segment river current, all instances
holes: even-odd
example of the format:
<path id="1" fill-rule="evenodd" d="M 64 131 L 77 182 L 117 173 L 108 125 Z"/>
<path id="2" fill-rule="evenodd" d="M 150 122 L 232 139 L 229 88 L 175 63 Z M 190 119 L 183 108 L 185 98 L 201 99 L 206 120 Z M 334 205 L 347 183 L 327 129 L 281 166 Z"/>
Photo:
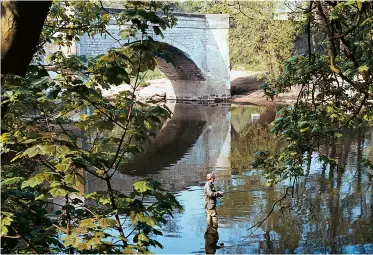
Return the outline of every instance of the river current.
<path id="1" fill-rule="evenodd" d="M 182 104 L 168 103 L 169 107 L 174 113 L 171 119 L 166 122 L 144 155 L 138 157 L 114 176 L 113 187 L 117 190 L 129 191 L 134 180 L 146 176 L 161 182 L 166 188 L 173 192 L 184 207 L 185 212 L 175 214 L 162 229 L 164 235 L 155 237 L 165 248 L 152 248 L 153 252 L 166 254 L 205 253 L 229 254 L 258 253 L 373 253 L 373 172 L 361 163 L 362 159 L 367 158 L 373 159 L 372 134 L 371 129 L 346 133 L 343 139 L 337 143 L 326 145 L 324 150 L 341 161 L 345 168 L 338 169 L 324 165 L 319 161 L 316 153 L 311 154 L 303 176 L 298 179 L 293 189 L 287 188 L 294 183 L 284 181 L 272 187 L 267 186 L 263 170 L 251 168 L 251 163 L 256 149 L 281 147 L 281 143 L 274 140 L 268 132 L 266 125 L 276 117 L 276 109 L 246 105 L 216 104 Z M 209 230 L 206 225 L 206 215 L 203 205 L 203 189 L 206 174 L 212 172 L 216 175 L 215 187 L 226 193 L 218 203 L 219 226 L 216 232 Z M 85 188 L 87 193 L 104 188 L 104 184 L 93 180 Z M 278 202 L 286 193 L 290 194 L 286 198 Z"/>

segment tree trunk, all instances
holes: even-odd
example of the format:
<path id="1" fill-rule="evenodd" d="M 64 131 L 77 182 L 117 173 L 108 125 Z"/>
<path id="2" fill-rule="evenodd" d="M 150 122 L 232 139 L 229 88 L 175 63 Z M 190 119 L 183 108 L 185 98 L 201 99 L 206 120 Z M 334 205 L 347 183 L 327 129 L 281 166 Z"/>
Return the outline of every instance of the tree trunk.
<path id="1" fill-rule="evenodd" d="M 24 76 L 35 52 L 45 20 L 52 2 L 50 1 L 5 1 L 1 3 L 1 74 L 5 74 L 12 73 L 17 75 Z"/>

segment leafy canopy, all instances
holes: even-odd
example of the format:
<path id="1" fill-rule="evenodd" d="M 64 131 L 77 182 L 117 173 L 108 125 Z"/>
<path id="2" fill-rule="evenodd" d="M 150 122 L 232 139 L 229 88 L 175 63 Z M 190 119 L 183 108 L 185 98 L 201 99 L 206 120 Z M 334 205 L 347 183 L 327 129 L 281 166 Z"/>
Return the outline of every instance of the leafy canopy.
<path id="1" fill-rule="evenodd" d="M 136 100 L 135 91 L 142 84 L 142 80 L 148 70 L 154 70 L 157 64 L 156 56 L 163 48 L 149 36 L 149 30 L 161 35 L 163 30 L 174 26 L 177 20 L 171 15 L 169 6 L 162 2 L 121 2 L 121 12 L 112 13 L 99 2 L 65 2 L 55 1 L 51 8 L 40 38 L 38 52 L 25 77 L 2 75 L 2 105 L 6 111 L 2 113 L 2 133 L 1 137 L 2 169 L 1 234 L 3 252 L 8 253 L 147 253 L 150 246 L 163 246 L 152 237 L 162 234 L 159 227 L 166 223 L 165 216 L 172 215 L 173 209 L 183 209 L 174 196 L 163 189 L 160 183 L 147 179 L 134 183 L 132 192 L 128 193 L 114 190 L 112 180 L 117 170 L 136 154 L 144 150 L 143 145 L 157 130 L 165 119 L 170 118 L 170 111 L 162 106 L 146 105 Z M 111 21 L 124 27 L 117 39 L 120 47 L 108 50 L 105 54 L 89 59 L 56 51 L 44 59 L 45 45 L 56 45 L 60 47 L 68 47 L 79 40 L 79 36 L 87 33 L 92 37 L 99 34 L 108 34 L 107 27 Z M 128 83 L 132 89 L 108 98 L 102 97 L 102 89 Z M 88 183 L 88 177 L 99 180 L 105 188 L 101 191 L 86 193 L 84 188 Z M 129 39 L 130 43 L 124 43 L 122 39 Z"/>
<path id="2" fill-rule="evenodd" d="M 256 166 L 263 166 L 269 169 L 271 181 L 276 182 L 285 178 L 303 175 L 303 168 L 305 160 L 310 160 L 312 152 L 317 152 L 321 160 L 328 164 L 341 167 L 337 158 L 328 155 L 323 148 L 328 143 L 335 144 L 344 134 L 349 129 L 353 129 L 372 126 L 373 122 L 372 108 L 373 90 L 373 55 L 373 3 L 366 1 L 312 1 L 299 5 L 296 11 L 299 20 L 303 20 L 304 29 L 308 36 L 307 54 L 294 56 L 286 63 L 284 72 L 274 84 L 265 84 L 264 89 L 267 95 L 272 98 L 280 93 L 288 91 L 295 86 L 301 88 L 295 105 L 286 107 L 279 113 L 280 117 L 273 122 L 272 131 L 276 136 L 285 139 L 289 144 L 281 153 L 275 154 L 264 151 L 257 153 L 257 159 Z"/>

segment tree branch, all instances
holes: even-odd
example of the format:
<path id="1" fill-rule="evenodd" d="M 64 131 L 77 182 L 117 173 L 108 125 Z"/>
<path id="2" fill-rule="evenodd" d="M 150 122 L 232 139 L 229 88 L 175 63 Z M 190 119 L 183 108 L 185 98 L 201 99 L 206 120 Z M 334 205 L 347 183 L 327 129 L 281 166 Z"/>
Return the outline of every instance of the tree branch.
<path id="1" fill-rule="evenodd" d="M 29 247 L 32 251 L 33 253 L 38 254 L 39 254 L 39 253 L 30 242 L 30 241 L 26 239 L 24 235 L 19 232 L 16 228 L 12 228 L 17 234 L 18 235 L 24 240 L 28 248 Z"/>
<path id="2" fill-rule="evenodd" d="M 285 194 L 282 198 L 278 200 L 273 204 L 271 209 L 270 211 L 264 219 L 255 224 L 246 231 L 248 231 L 252 229 L 256 226 L 256 227 L 249 235 L 249 236 L 242 240 L 248 239 L 247 238 L 249 237 L 265 222 L 270 216 L 274 210 L 276 204 L 287 198 L 287 196 L 291 196 L 288 194 L 288 190 L 290 189 L 294 189 L 294 187 L 292 185 L 291 187 L 287 187 L 286 190 Z"/>

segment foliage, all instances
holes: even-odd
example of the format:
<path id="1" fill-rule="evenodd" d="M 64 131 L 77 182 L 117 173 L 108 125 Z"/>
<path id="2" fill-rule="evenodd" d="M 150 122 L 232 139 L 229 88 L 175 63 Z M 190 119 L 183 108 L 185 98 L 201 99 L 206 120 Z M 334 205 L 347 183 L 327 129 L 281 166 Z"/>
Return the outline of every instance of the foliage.
<path id="1" fill-rule="evenodd" d="M 232 134 L 232 149 L 230 157 L 232 168 L 238 171 L 244 170 L 250 167 L 254 159 L 255 152 L 262 150 L 270 151 L 272 153 L 278 153 L 280 149 L 284 147 L 284 142 L 274 137 L 270 134 L 268 126 L 266 124 L 262 126 L 256 122 L 245 127 L 241 132 Z"/>
<path id="2" fill-rule="evenodd" d="M 281 115 L 273 124 L 272 132 L 277 136 L 286 139 L 289 144 L 280 155 L 275 156 L 265 151 L 258 153 L 257 164 L 271 169 L 273 181 L 288 177 L 295 177 L 303 174 L 304 159 L 315 151 L 319 153 L 319 158 L 329 164 L 339 165 L 336 158 L 330 157 L 320 149 L 322 145 L 329 142 L 334 143 L 343 136 L 344 130 L 362 127 L 371 127 L 373 122 L 372 107 L 373 78 L 372 74 L 373 64 L 372 58 L 373 44 L 373 25 L 372 21 L 373 7 L 372 2 L 358 1 L 329 1 L 323 2 L 315 1 L 299 6 L 298 13 L 303 10 L 307 23 L 305 27 L 308 34 L 308 54 L 295 56 L 286 63 L 284 72 L 275 84 L 263 86 L 266 94 L 272 98 L 278 94 L 289 90 L 294 86 L 300 86 L 300 91 L 297 104 L 283 109 Z"/>
<path id="3" fill-rule="evenodd" d="M 166 76 L 158 69 L 160 68 L 155 68 L 154 71 L 149 71 L 145 76 L 144 81 L 148 81 L 156 79 L 164 78 Z"/>
<path id="4" fill-rule="evenodd" d="M 267 71 L 267 80 L 274 81 L 282 71 L 284 62 L 290 57 L 295 46 L 295 41 L 298 30 L 302 23 L 291 20 L 278 20 L 275 16 L 275 12 L 284 8 L 282 3 L 274 1 L 207 1 L 203 2 L 199 1 L 186 1 L 178 5 L 182 11 L 203 13 L 230 14 L 229 46 L 230 48 L 230 58 L 231 68 L 238 68 L 243 66 L 248 69 L 254 71 Z"/>
<path id="5" fill-rule="evenodd" d="M 152 237 L 162 234 L 159 227 L 166 222 L 165 215 L 172 215 L 173 209 L 183 209 L 173 195 L 164 190 L 158 182 L 146 179 L 134 183 L 132 192 L 128 194 L 114 189 L 111 182 L 121 165 L 143 150 L 143 144 L 171 114 L 166 107 L 145 105 L 136 100 L 135 91 L 141 83 L 141 79 L 147 71 L 155 69 L 159 45 L 146 33 L 152 22 L 155 34 L 161 34 L 163 29 L 174 26 L 176 20 L 170 15 L 168 5 L 160 2 L 124 2 L 122 12 L 112 14 L 99 2 L 54 2 L 52 6 L 40 39 L 39 51 L 25 77 L 10 75 L 2 75 L 2 105 L 6 105 L 6 111 L 2 113 L 2 133 L 1 137 L 2 169 L 1 231 L 3 253 L 144 253 L 149 251 L 149 246 L 163 247 Z M 107 32 L 106 27 L 111 19 L 118 24 L 128 24 L 122 32 L 122 36 L 136 38 L 129 43 L 117 41 L 122 45 L 88 61 L 74 55 L 67 56 L 60 51 L 55 52 L 48 57 L 47 62 L 43 61 L 44 45 L 49 42 L 61 46 L 69 46 L 86 32 L 91 36 Z M 87 174 L 93 175 L 105 185 L 106 190 L 90 193 L 84 193 Z M 102 97 L 102 88 L 128 83 L 132 89 L 110 98 Z M 130 218 L 130 224 L 122 218 Z M 56 75 L 49 75 L 51 70 Z"/>

